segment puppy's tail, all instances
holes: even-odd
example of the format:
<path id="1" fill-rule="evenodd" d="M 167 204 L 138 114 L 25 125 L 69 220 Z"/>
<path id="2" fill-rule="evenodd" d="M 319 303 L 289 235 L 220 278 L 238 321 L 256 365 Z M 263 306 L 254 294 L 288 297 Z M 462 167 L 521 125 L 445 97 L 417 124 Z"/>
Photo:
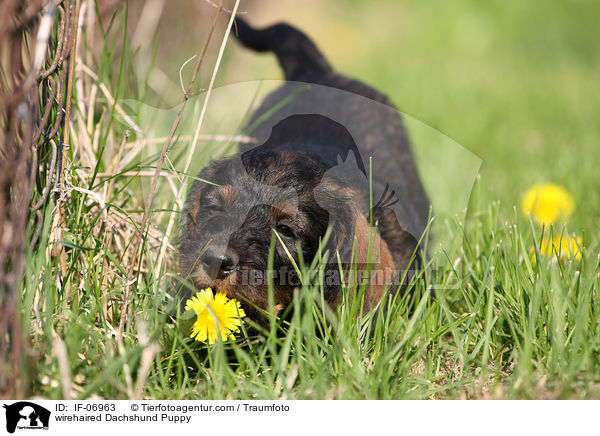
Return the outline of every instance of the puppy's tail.
<path id="1" fill-rule="evenodd" d="M 320 79 L 333 71 L 330 65 L 314 44 L 304 33 L 289 25 L 281 23 L 262 29 L 251 28 L 242 18 L 236 18 L 236 36 L 243 45 L 259 52 L 271 51 L 275 53 L 284 72 L 285 80 L 300 81 L 311 83 L 317 83 Z"/>

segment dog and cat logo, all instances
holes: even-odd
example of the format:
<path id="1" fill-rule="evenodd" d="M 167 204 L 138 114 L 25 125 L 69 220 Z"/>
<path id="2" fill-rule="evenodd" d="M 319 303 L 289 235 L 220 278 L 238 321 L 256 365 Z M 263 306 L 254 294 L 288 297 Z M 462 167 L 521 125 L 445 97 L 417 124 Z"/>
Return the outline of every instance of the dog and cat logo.
<path id="1" fill-rule="evenodd" d="M 16 429 L 27 429 L 29 430 L 38 429 L 48 430 L 51 412 L 45 408 L 34 403 L 25 401 L 21 401 L 8 405 L 4 405 L 6 417 L 6 429 L 10 434 L 14 433 Z"/>

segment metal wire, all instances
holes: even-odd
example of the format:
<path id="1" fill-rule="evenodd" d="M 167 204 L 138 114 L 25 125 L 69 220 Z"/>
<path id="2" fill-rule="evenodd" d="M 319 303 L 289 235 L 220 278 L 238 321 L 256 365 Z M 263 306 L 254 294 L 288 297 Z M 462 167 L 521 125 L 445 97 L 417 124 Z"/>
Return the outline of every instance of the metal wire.
<path id="1" fill-rule="evenodd" d="M 0 392 L 0 397 L 24 397 L 26 378 L 14 376 L 28 373 L 24 369 L 26 352 L 18 308 L 19 292 L 25 268 L 25 254 L 27 249 L 35 250 L 44 224 L 44 210 L 56 189 L 61 168 L 57 143 L 62 145 L 61 136 L 63 125 L 68 63 L 67 59 L 76 33 L 73 3 L 65 0 L 32 0 L 25 2 L 21 0 L 4 0 L 0 9 Z M 43 62 L 36 72 L 36 60 L 43 56 Z M 50 32 L 45 33 L 42 27 L 51 22 Z"/>

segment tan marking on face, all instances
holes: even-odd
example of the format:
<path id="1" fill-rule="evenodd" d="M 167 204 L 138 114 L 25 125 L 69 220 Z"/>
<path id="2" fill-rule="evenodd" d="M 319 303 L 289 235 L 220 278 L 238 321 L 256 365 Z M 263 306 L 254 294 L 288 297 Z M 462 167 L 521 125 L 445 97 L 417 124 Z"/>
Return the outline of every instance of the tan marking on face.
<path id="1" fill-rule="evenodd" d="M 223 205 L 224 206 L 228 206 L 232 204 L 235 200 L 237 195 L 237 191 L 231 185 L 227 185 L 225 186 L 219 190 L 219 195 L 222 201 Z"/>
<path id="2" fill-rule="evenodd" d="M 200 262 L 199 261 L 190 276 L 190 277 L 195 286 L 199 288 L 202 286 L 209 284 L 210 285 L 213 281 L 211 277 L 204 271 Z"/>
<path id="3" fill-rule="evenodd" d="M 189 212 L 189 217 L 190 221 L 189 221 L 187 230 L 189 234 L 192 234 L 195 228 L 197 221 L 197 217 L 200 210 L 200 192 L 194 198 L 191 205 Z"/>
<path id="4" fill-rule="evenodd" d="M 297 209 L 294 205 L 286 201 L 278 201 L 272 204 L 272 209 L 273 217 L 277 220 L 286 218 L 293 217 L 297 214 Z"/>

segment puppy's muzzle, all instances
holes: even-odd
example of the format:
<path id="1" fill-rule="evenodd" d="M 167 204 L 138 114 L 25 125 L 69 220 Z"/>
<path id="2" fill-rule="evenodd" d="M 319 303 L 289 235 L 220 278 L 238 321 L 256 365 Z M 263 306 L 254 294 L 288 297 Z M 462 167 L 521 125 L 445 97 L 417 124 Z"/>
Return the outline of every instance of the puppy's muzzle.
<path id="1" fill-rule="evenodd" d="M 223 254 L 218 254 L 209 248 L 201 256 L 200 260 L 205 271 L 210 277 L 218 279 L 223 279 L 238 269 L 239 258 L 234 252 L 227 252 Z"/>

